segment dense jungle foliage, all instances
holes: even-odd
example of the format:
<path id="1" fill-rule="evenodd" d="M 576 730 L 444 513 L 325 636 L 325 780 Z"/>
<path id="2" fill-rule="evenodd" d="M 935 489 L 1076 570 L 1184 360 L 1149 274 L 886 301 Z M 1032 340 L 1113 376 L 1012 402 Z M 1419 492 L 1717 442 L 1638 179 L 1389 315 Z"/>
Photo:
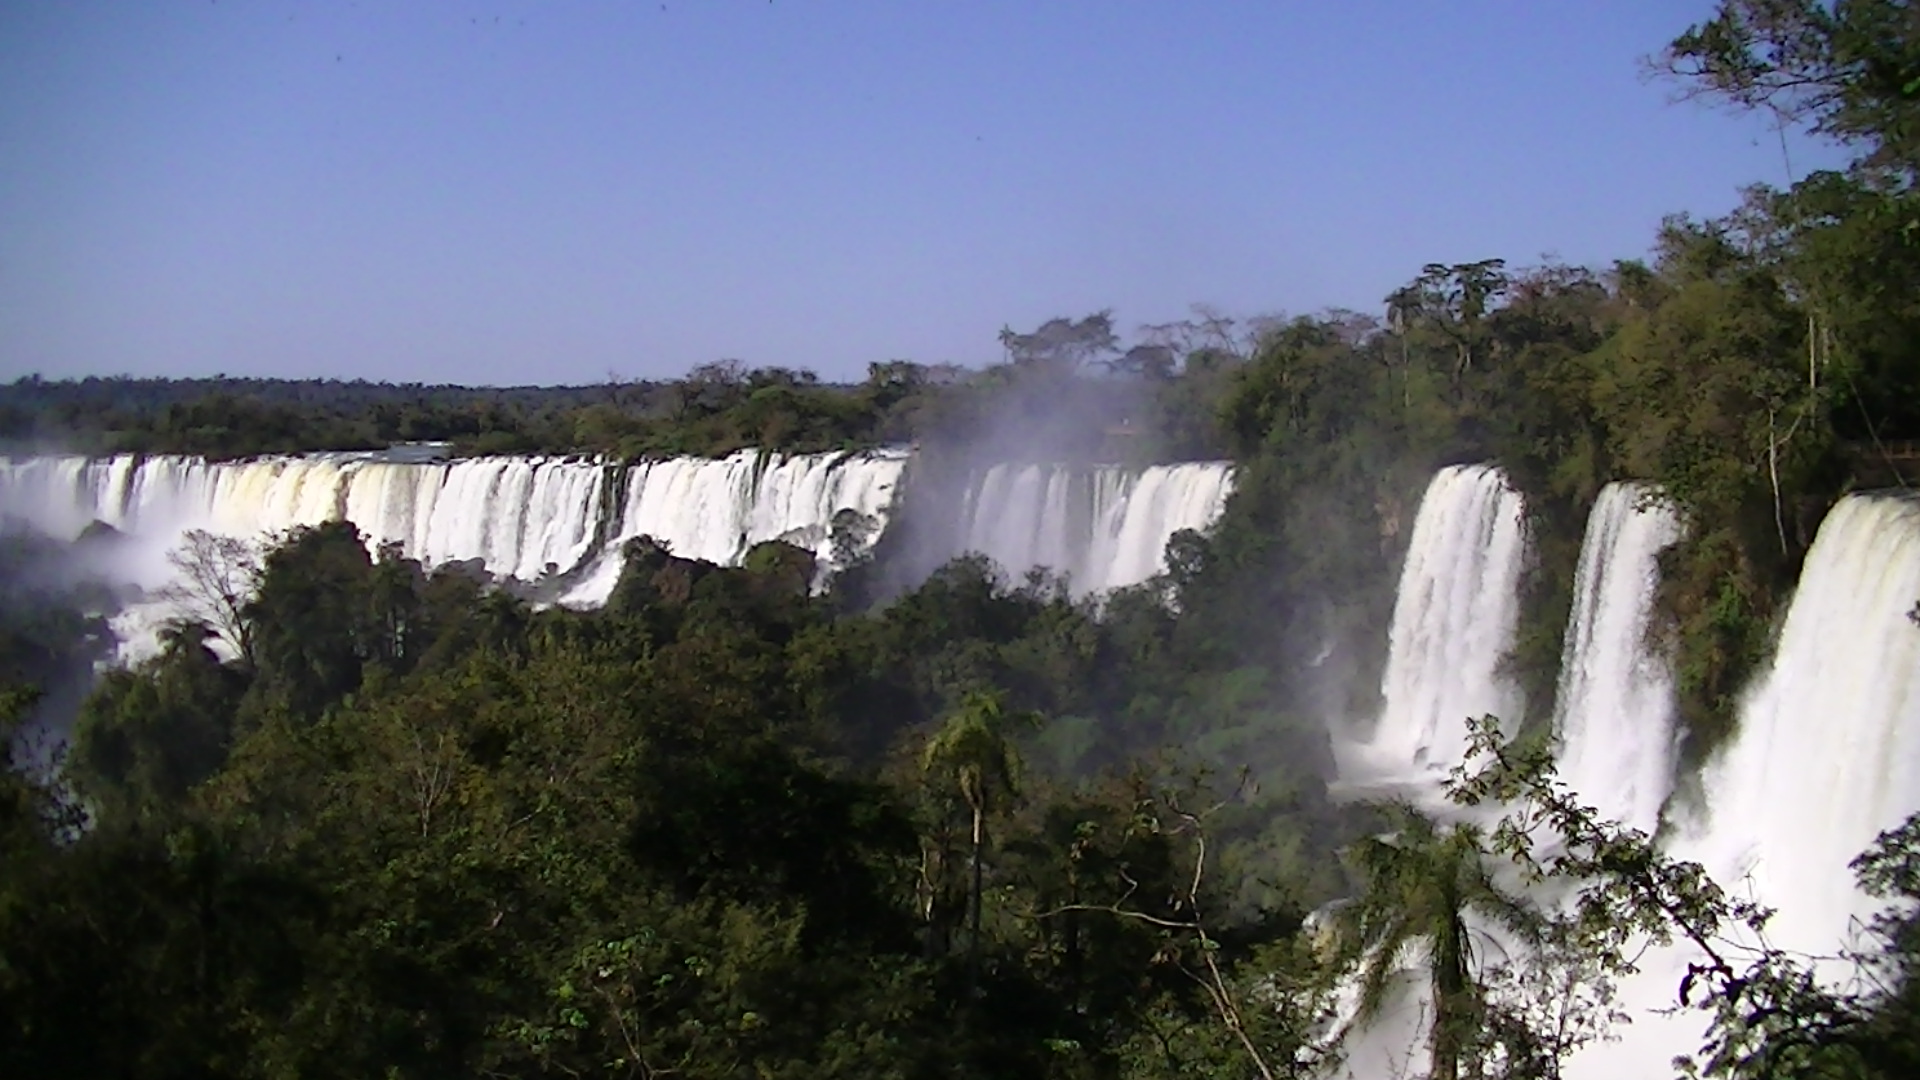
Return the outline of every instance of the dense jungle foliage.
<path id="1" fill-rule="evenodd" d="M 750 446 L 801 452 L 916 440 L 936 474 L 1014 445 L 1038 457 L 1142 461 L 1228 455 L 1239 465 L 1235 496 L 1215 530 L 1175 536 L 1163 579 L 1083 602 L 1044 575 L 1010 583 L 979 559 L 959 559 L 906 589 L 886 583 L 886 547 L 815 596 L 810 556 L 774 543 L 723 569 L 635 541 L 612 601 L 601 612 L 536 611 L 466 567 L 425 568 L 337 523 L 293 532 L 263 551 L 195 538 L 212 589 L 154 659 L 104 677 L 83 704 L 63 765 L 35 770 L 35 710 L 104 650 L 103 599 L 57 544 L 16 536 L 0 548 L 0 706 L 22 767 L 0 778 L 0 1070 L 18 1076 L 1307 1077 L 1340 1053 L 1333 980 L 1357 972 L 1364 1012 L 1380 1003 L 1383 947 L 1428 941 L 1434 1016 L 1425 1075 L 1548 1077 L 1602 1029 L 1637 933 L 1690 939 L 1710 957 L 1683 993 L 1712 1023 L 1696 1067 L 1713 1076 L 1901 1077 L 1920 1074 L 1920 821 L 1887 835 L 1857 863 L 1861 886 L 1887 903 L 1853 990 L 1824 989 L 1788 956 L 1739 952 L 1725 941 L 1765 917 L 1635 835 L 1592 819 L 1553 782 L 1538 742 L 1481 731 L 1490 766 L 1457 782 L 1456 797 L 1517 808 L 1491 833 L 1328 800 L 1327 724 L 1371 715 L 1394 581 L 1423 485 L 1439 464 L 1497 460 L 1528 500 L 1537 553 L 1514 670 L 1529 687 L 1528 721 L 1547 716 L 1585 511 L 1608 480 L 1650 481 L 1680 508 L 1688 533 L 1667 557 L 1663 600 L 1694 761 L 1723 736 L 1821 516 L 1848 489 L 1899 481 L 1905 441 L 1920 439 L 1920 35 L 1908 3 L 1729 0 L 1660 59 L 1686 86 L 1814 128 L 1859 150 L 1851 168 L 1751 192 L 1725 219 L 1667 221 L 1648 260 L 1598 268 L 1430 263 L 1375 315 L 1342 311 L 1241 325 L 1208 313 L 1122 341 L 1109 312 L 1001 334 L 1008 362 L 979 373 L 890 361 L 857 386 L 828 386 L 803 373 L 717 363 L 674 383 L 512 390 L 243 381 L 23 380 L 0 391 L 0 435 L 20 446 L 237 455 L 449 439 L 463 452 L 719 453 Z M 1533 857 L 1517 835 L 1545 822 L 1565 851 L 1532 871 L 1561 879 L 1579 902 L 1560 915 L 1504 891 L 1492 867 Z M 1460 933 L 1467 912 L 1498 920 L 1532 949 L 1505 963 L 1474 953 Z M 94 534 L 83 557 L 113 559 L 113 536 Z"/>

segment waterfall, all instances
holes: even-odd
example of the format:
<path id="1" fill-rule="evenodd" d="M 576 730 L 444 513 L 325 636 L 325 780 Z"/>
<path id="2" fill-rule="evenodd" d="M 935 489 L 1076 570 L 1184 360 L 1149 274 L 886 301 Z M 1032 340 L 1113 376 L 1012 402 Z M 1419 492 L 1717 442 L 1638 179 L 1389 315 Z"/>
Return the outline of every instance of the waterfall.
<path id="1" fill-rule="evenodd" d="M 834 557 L 832 527 L 835 517 L 846 510 L 884 526 L 908 461 L 904 452 L 888 451 L 851 455 L 764 456 L 747 450 L 724 459 L 676 458 L 634 465 L 628 475 L 626 500 L 608 550 L 561 602 L 578 608 L 603 604 L 617 582 L 621 567 L 619 548 L 626 540 L 648 535 L 679 556 L 729 565 L 738 563 L 754 544 L 779 539 L 810 550 L 824 566 Z M 863 543 L 870 547 L 879 534 L 877 528 Z"/>
<path id="2" fill-rule="evenodd" d="M 495 573 L 532 581 L 549 568 L 570 569 L 586 555 L 597 525 L 600 464 L 575 459 L 499 457 L 430 464 L 396 464 L 369 454 L 320 454 L 225 463 L 170 456 L 94 460 L 66 457 L 0 461 L 0 510 L 54 535 L 71 535 L 94 519 L 157 545 L 162 555 L 189 528 L 248 538 L 338 519 L 353 521 L 374 545 L 395 542 L 409 555 L 430 563 L 480 558 Z"/>
<path id="3" fill-rule="evenodd" d="M 1603 816 L 1652 835 L 1673 782 L 1675 702 L 1673 678 L 1668 658 L 1651 647 L 1648 636 L 1659 572 L 1658 555 L 1681 535 L 1679 520 L 1671 506 L 1645 486 L 1612 483 L 1602 490 L 1589 518 L 1574 585 L 1574 602 L 1563 648 L 1554 726 L 1560 743 L 1557 760 L 1559 777 Z"/>
<path id="4" fill-rule="evenodd" d="M 1432 479 L 1421 502 L 1399 584 L 1389 639 L 1389 654 L 1383 681 L 1383 710 L 1370 736 L 1359 743 L 1335 739 L 1342 779 L 1353 783 L 1406 782 L 1431 787 L 1464 757 L 1468 719 L 1490 714 L 1510 723 L 1519 721 L 1523 702 L 1519 688 L 1500 669 L 1513 642 L 1519 607 L 1519 586 L 1527 554 L 1522 502 L 1499 470 L 1484 465 L 1444 468 Z"/>
<path id="5" fill-rule="evenodd" d="M 605 467 L 594 462 L 511 458 L 479 458 L 438 465 L 370 464 L 357 472 L 344 495 L 341 516 L 359 526 L 372 544 L 397 543 L 409 555 L 431 564 L 478 558 L 494 573 L 532 582 L 546 573 L 572 571 L 591 553 L 603 511 L 599 494 Z"/>
<path id="6" fill-rule="evenodd" d="M 586 607 L 603 601 L 620 573 L 616 542 L 647 533 L 686 557 L 734 565 L 754 543 L 781 538 L 807 548 L 825 563 L 832 554 L 834 516 L 852 510 L 873 524 L 862 543 L 871 544 L 884 524 L 907 459 L 904 453 L 782 455 L 745 451 L 723 459 L 677 458 L 631 466 L 624 505 L 608 505 L 621 466 L 578 458 L 486 457 L 444 462 L 403 462 L 378 453 L 330 453 L 218 463 L 177 456 L 86 458 L 67 456 L 0 459 L 0 515 L 60 538 L 76 536 L 92 521 L 103 522 L 133 538 L 116 569 L 127 583 L 151 589 L 167 584 L 173 574 L 166 557 L 189 529 L 249 539 L 342 518 L 355 524 L 373 548 L 390 543 L 429 565 L 478 559 L 491 573 L 532 584 L 557 574 L 569 585 L 562 602 Z M 168 614 L 147 604 L 119 620 L 136 638 L 149 638 Z M 130 641 L 128 656 L 138 656 L 151 643 Z"/>
<path id="7" fill-rule="evenodd" d="M 1778 910 L 1767 929 L 1769 945 L 1805 956 L 1836 956 L 1874 906 L 1856 887 L 1848 865 L 1877 835 L 1920 808 L 1920 629 L 1908 615 L 1920 600 L 1920 497 L 1879 494 L 1843 498 L 1822 525 L 1781 628 L 1773 660 L 1743 698 L 1736 732 L 1702 773 L 1700 810 L 1676 811 L 1664 844 L 1674 858 L 1699 862 L 1723 887 Z M 1432 480 L 1417 519 L 1395 609 L 1382 717 L 1368 741 L 1343 747 L 1342 778 L 1364 784 L 1426 776 L 1459 760 L 1463 717 L 1485 712 L 1517 714 L 1518 694 L 1498 673 L 1498 660 L 1509 646 L 1524 545 L 1518 502 L 1493 469 L 1445 469 Z M 1660 552 L 1682 534 L 1679 518 L 1644 486 L 1621 484 L 1604 489 L 1591 514 L 1577 574 L 1555 712 L 1561 777 L 1604 816 L 1652 832 L 1674 780 L 1674 674 L 1649 630 Z M 1691 956 L 1686 945 L 1654 950 L 1620 989 L 1620 1004 L 1636 1021 L 1614 1042 L 1593 1043 L 1569 1064 L 1568 1076 L 1670 1075 L 1670 1059 L 1698 1048 L 1704 1018 L 1695 1011 L 1666 1016 Z M 1407 1030 L 1364 1032 L 1349 1074 L 1375 1080 L 1387 1061 L 1419 1054 Z"/>
<path id="8" fill-rule="evenodd" d="M 1733 738 L 1702 772 L 1702 811 L 1682 821 L 1668 848 L 1676 858 L 1699 862 L 1730 893 L 1755 899 L 1777 911 L 1766 927 L 1769 945 L 1800 955 L 1835 956 L 1849 941 L 1857 920 L 1873 913 L 1873 902 L 1857 890 L 1848 864 L 1884 830 L 1920 808 L 1920 629 L 1906 616 L 1920 597 L 1920 500 L 1904 495 L 1854 495 L 1840 501 L 1823 523 L 1807 558 L 1769 666 L 1745 695 Z M 1691 953 L 1678 945 L 1644 959 L 1641 974 L 1622 984 L 1621 1001 L 1636 1018 L 1619 1043 L 1595 1046 L 1577 1056 L 1568 1075 L 1593 1080 L 1620 1075 L 1654 1075 L 1674 1054 L 1692 1052 L 1699 1044 L 1703 1020 L 1697 1012 L 1663 1018 L 1652 1011 L 1671 1006 Z M 1826 975 L 1844 977 L 1844 965 L 1827 964 Z"/>
<path id="9" fill-rule="evenodd" d="M 1165 569 L 1164 550 L 1169 537 L 1181 529 L 1205 529 L 1219 516 L 1231 491 L 1232 471 L 1228 462 L 1206 462 L 1154 466 L 1137 471 L 1115 466 L 1078 467 L 1037 464 L 997 464 L 974 476 L 961 503 L 956 550 L 984 553 L 1017 579 L 1038 566 L 1066 575 L 1075 592 L 1084 595 L 1140 583 Z"/>
<path id="10" fill-rule="evenodd" d="M 835 517 L 850 511 L 865 523 L 854 549 L 873 545 L 891 513 L 910 457 L 905 451 L 786 455 L 747 450 L 719 459 L 680 457 L 621 466 L 580 459 L 493 457 L 433 463 L 399 461 L 383 454 L 335 453 L 217 463 L 176 456 L 0 459 L 0 516 L 14 516 L 47 533 L 71 536 L 96 519 L 148 541 L 137 581 L 154 586 L 166 580 L 165 554 L 189 528 L 248 538 L 336 519 L 352 521 L 375 547 L 390 543 L 428 564 L 479 559 L 492 573 L 532 583 L 554 574 L 566 581 L 560 603 L 583 608 L 605 602 L 620 573 L 619 545 L 649 535 L 682 557 L 734 565 L 757 542 L 783 540 L 811 550 L 826 568 L 834 557 Z M 1107 466 L 996 465 L 981 472 L 963 497 L 952 551 L 983 551 L 1017 576 L 1038 565 L 1065 572 L 1083 594 L 1137 583 L 1164 569 L 1164 546 L 1175 530 L 1207 527 L 1219 516 L 1232 485 L 1229 464 L 1211 462 L 1156 466 L 1136 471 Z"/>
<path id="11" fill-rule="evenodd" d="M 1364 741 L 1337 734 L 1333 741 L 1341 788 L 1351 795 L 1406 797 L 1437 813 L 1458 816 L 1440 792 L 1441 780 L 1464 757 L 1468 719 L 1492 714 L 1511 724 L 1520 720 L 1522 692 L 1500 669 L 1512 646 L 1518 618 L 1520 584 L 1528 553 L 1522 500 L 1496 467 L 1464 466 L 1441 469 L 1430 482 L 1420 504 L 1398 587 L 1382 684 L 1383 712 Z M 1339 1080 L 1378 1080 L 1407 1074 L 1424 1053 L 1430 1019 L 1429 990 L 1419 955 L 1423 945 L 1398 957 L 1386 1009 L 1367 1026 L 1349 1035 Z M 1343 1023 L 1351 1020 L 1359 988 L 1349 980 L 1340 990 Z"/>
<path id="12" fill-rule="evenodd" d="M 1851 918 L 1869 913 L 1868 900 L 1855 891 L 1848 863 L 1886 829 L 1920 807 L 1920 627 L 1907 617 L 1920 597 L 1920 502 L 1912 497 L 1854 496 L 1842 500 L 1822 523 L 1782 629 L 1773 663 L 1744 701 L 1736 736 L 1703 776 L 1708 817 L 1702 860 L 1725 884 L 1746 875 L 1757 894 L 1779 909 L 1768 933 L 1782 947 L 1831 953 L 1840 943 Z"/>
<path id="13" fill-rule="evenodd" d="M 613 513 L 618 539 L 650 534 L 682 556 L 730 565 L 761 540 L 784 539 L 827 556 L 833 516 L 846 509 L 883 521 L 906 460 L 902 453 L 787 456 L 744 451 L 724 459 L 677 458 L 633 465 L 625 505 L 608 510 L 604 498 L 610 465 L 581 459 L 494 457 L 439 463 L 400 463 L 365 454 L 326 454 L 225 463 L 166 456 L 96 460 L 65 456 L 0 461 L 0 512 L 54 535 L 72 535 L 95 519 L 131 534 L 171 541 L 188 528 L 246 537 L 339 519 L 353 522 L 374 546 L 395 542 L 409 556 L 431 563 L 479 559 L 494 573 L 529 581 L 578 568 L 594 553 L 604 516 Z"/>

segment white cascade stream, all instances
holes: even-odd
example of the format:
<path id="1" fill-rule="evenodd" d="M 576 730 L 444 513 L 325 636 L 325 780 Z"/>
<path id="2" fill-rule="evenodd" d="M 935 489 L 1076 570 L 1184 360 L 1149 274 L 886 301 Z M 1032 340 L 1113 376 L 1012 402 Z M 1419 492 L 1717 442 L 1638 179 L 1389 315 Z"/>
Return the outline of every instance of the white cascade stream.
<path id="1" fill-rule="evenodd" d="M 245 539 L 333 520 L 348 519 L 367 535 L 370 546 L 397 542 L 408 555 L 432 563 L 480 558 L 493 573 L 531 581 L 549 570 L 571 570 L 589 551 L 600 521 L 599 488 L 606 465 L 578 459 L 498 457 L 425 464 L 395 464 L 372 454 L 318 454 L 217 463 L 177 456 L 109 458 L 46 457 L 0 461 L 0 511 L 54 535 L 71 535 L 95 519 L 140 540 L 147 556 L 136 579 L 147 585 L 181 535 L 192 528 Z"/>
<path id="2" fill-rule="evenodd" d="M 1870 913 L 1866 899 L 1855 891 L 1848 863 L 1879 834 L 1920 808 L 1920 628 L 1907 615 L 1920 600 L 1920 501 L 1911 497 L 1857 496 L 1842 500 L 1822 524 L 1781 631 L 1774 661 L 1743 703 L 1737 736 L 1704 775 L 1708 821 L 1702 849 L 1706 866 L 1727 880 L 1750 876 L 1755 891 L 1780 910 L 1768 931 L 1778 945 L 1793 949 L 1832 951 L 1852 918 Z"/>
<path id="3" fill-rule="evenodd" d="M 755 451 L 743 451 L 722 459 L 678 458 L 635 464 L 628 473 L 626 499 L 605 552 L 560 602 L 572 607 L 591 607 L 604 603 L 617 583 L 621 567 L 620 548 L 627 540 L 648 535 L 679 556 L 728 565 L 737 564 L 756 543 L 780 539 L 812 551 L 824 566 L 832 559 L 832 519 L 843 511 L 852 511 L 884 527 L 908 462 L 907 454 L 895 451 L 851 455 L 763 456 Z M 880 535 L 877 529 L 864 541 L 869 547 Z"/>
<path id="4" fill-rule="evenodd" d="M 134 583 L 162 585 L 170 572 L 164 556 L 192 528 L 246 539 L 340 518 L 353 522 L 374 547 L 391 542 L 428 565 L 479 559 L 489 572 L 530 582 L 561 574 L 569 581 L 559 602 L 580 608 L 602 604 L 619 578 L 621 543 L 645 534 L 681 556 L 734 565 L 758 542 L 781 539 L 808 549 L 830 567 L 835 517 L 852 511 L 868 525 L 857 545 L 872 547 L 888 522 L 911 456 L 903 450 L 787 456 L 748 450 L 718 459 L 679 457 L 626 466 L 623 485 L 614 483 L 619 466 L 571 458 L 491 457 L 429 463 L 397 461 L 374 453 L 332 453 L 220 463 L 175 456 L 84 458 L 63 455 L 0 460 L 0 512 L 55 536 L 73 536 L 93 520 L 103 522 L 137 539 Z M 1202 462 L 1144 468 L 998 465 L 979 473 L 964 499 L 954 551 L 981 550 L 1018 577 L 1037 565 L 1065 571 L 1083 594 L 1134 584 L 1163 570 L 1165 542 L 1178 529 L 1206 529 L 1221 513 L 1233 481 L 1228 463 Z"/>
<path id="5" fill-rule="evenodd" d="M 1132 470 L 1117 466 L 1078 467 L 1037 464 L 997 464 L 973 476 L 960 510 L 956 550 L 986 554 L 1017 581 L 1033 568 L 1044 567 L 1066 575 L 1075 594 L 1086 595 L 1137 584 L 1165 570 L 1164 548 L 1177 530 L 1207 528 L 1219 516 L 1232 489 L 1233 473 L 1229 462 L 1196 462 Z"/>
<path id="6" fill-rule="evenodd" d="M 177 456 L 86 458 L 63 455 L 0 460 L 0 518 L 12 518 L 51 536 L 72 537 L 97 520 L 131 537 L 115 570 L 130 584 L 151 590 L 171 580 L 167 555 L 191 529 L 254 541 L 290 528 L 344 519 L 359 527 L 373 549 L 390 542 L 429 565 L 478 559 L 491 573 L 532 583 L 554 574 L 574 579 L 565 601 L 587 607 L 602 601 L 619 575 L 618 541 L 649 532 L 679 554 L 732 565 L 761 540 L 783 539 L 808 548 L 825 561 L 830 555 L 833 516 L 852 509 L 883 528 L 907 460 L 903 452 L 782 456 L 749 451 L 719 460 L 680 458 L 634 465 L 627 470 L 625 504 L 607 505 L 620 466 L 578 458 L 489 457 L 425 463 L 397 461 L 372 453 L 329 453 L 222 463 Z M 143 603 L 120 619 L 132 657 L 143 654 L 167 612 Z"/>
<path id="7" fill-rule="evenodd" d="M 1834 956 L 1874 908 L 1856 889 L 1848 863 L 1880 833 L 1920 808 L 1920 629 L 1909 616 L 1920 596 L 1920 497 L 1880 494 L 1843 498 L 1822 525 L 1779 633 L 1773 660 L 1744 696 L 1737 731 L 1702 771 L 1698 811 L 1664 806 L 1673 787 L 1676 745 L 1673 676 L 1658 639 L 1649 634 L 1660 552 L 1682 534 L 1678 517 L 1640 485 L 1614 485 L 1603 491 L 1590 516 L 1564 654 L 1555 718 L 1561 776 L 1603 815 L 1652 833 L 1667 813 L 1662 843 L 1676 857 L 1698 861 L 1724 886 L 1778 910 L 1768 929 L 1769 944 L 1803 955 Z M 1493 666 L 1510 641 L 1524 542 L 1503 486 L 1491 470 L 1443 470 L 1430 487 L 1414 532 L 1395 612 L 1383 715 L 1370 740 L 1343 748 L 1342 779 L 1363 790 L 1386 779 L 1426 776 L 1458 760 L 1463 718 L 1516 702 Z M 1656 1015 L 1673 1004 L 1689 955 L 1677 947 L 1642 959 L 1642 973 L 1622 985 L 1620 1004 L 1633 1018 L 1612 1041 L 1591 1045 L 1568 1064 L 1570 1077 L 1670 1076 L 1673 1056 L 1697 1050 L 1703 1025 L 1699 1014 Z M 1345 1076 L 1378 1080 L 1421 1056 L 1413 1010 L 1422 994 L 1410 985 L 1402 1008 L 1356 1040 Z"/>
<path id="8" fill-rule="evenodd" d="M 1658 555 L 1681 536 L 1680 522 L 1671 506 L 1641 484 L 1610 484 L 1601 491 L 1589 518 L 1574 584 L 1574 603 L 1565 637 L 1556 702 L 1557 766 L 1560 777 L 1602 816 L 1652 835 L 1672 786 L 1676 743 L 1674 682 L 1669 658 L 1648 640 L 1659 576 Z"/>
<path id="9" fill-rule="evenodd" d="M 1442 468 L 1429 484 L 1415 522 L 1397 594 L 1390 633 L 1381 715 L 1369 734 L 1360 740 L 1337 733 L 1333 744 L 1342 782 L 1358 790 L 1378 785 L 1408 787 L 1417 800 L 1432 802 L 1442 778 L 1465 754 L 1468 719 L 1491 714 L 1510 724 L 1518 721 L 1524 703 L 1520 688 L 1500 670 L 1513 641 L 1519 612 L 1518 591 L 1528 555 L 1522 502 L 1499 470 L 1485 465 Z"/>
<path id="10" fill-rule="evenodd" d="M 1405 799 L 1443 817 L 1460 818 L 1460 809 L 1445 800 L 1441 783 L 1465 753 L 1468 720 L 1489 714 L 1517 724 L 1524 703 L 1520 688 L 1501 671 L 1518 623 L 1520 582 L 1529 556 L 1522 501 L 1499 469 L 1487 466 L 1458 466 L 1441 469 L 1428 485 L 1417 514 L 1396 596 L 1379 718 L 1362 738 L 1337 725 L 1332 742 L 1339 775 L 1335 790 L 1348 797 Z M 1420 1073 L 1430 1019 L 1430 991 L 1423 976 L 1424 947 L 1417 943 L 1395 958 L 1396 972 L 1380 1014 L 1347 1037 L 1339 1080 L 1385 1080 Z M 1340 1024 L 1350 1023 L 1358 1004 L 1358 986 L 1350 979 L 1339 991 Z"/>
<path id="11" fill-rule="evenodd" d="M 1807 957 L 1833 957 L 1852 940 L 1861 921 L 1875 912 L 1872 900 L 1857 890 L 1848 864 L 1879 835 L 1920 808 L 1920 628 L 1907 616 L 1920 598 L 1920 500 L 1910 495 L 1850 495 L 1835 506 L 1819 530 L 1779 635 L 1772 662 L 1744 697 L 1736 733 L 1702 772 L 1703 808 L 1683 821 L 1668 846 L 1672 855 L 1700 863 L 1722 886 L 1777 910 L 1767 926 L 1768 945 Z M 1672 1006 L 1690 954 L 1682 947 L 1646 959 L 1641 975 L 1622 986 L 1622 1002 L 1636 1018 L 1618 1043 L 1597 1045 L 1574 1059 L 1568 1075 L 1583 1080 L 1629 1075 L 1672 1075 L 1666 1064 L 1674 1055 L 1697 1050 L 1703 1026 L 1699 1014 L 1659 1017 L 1651 1011 Z M 1844 962 L 1824 961 L 1823 976 L 1845 977 Z"/>

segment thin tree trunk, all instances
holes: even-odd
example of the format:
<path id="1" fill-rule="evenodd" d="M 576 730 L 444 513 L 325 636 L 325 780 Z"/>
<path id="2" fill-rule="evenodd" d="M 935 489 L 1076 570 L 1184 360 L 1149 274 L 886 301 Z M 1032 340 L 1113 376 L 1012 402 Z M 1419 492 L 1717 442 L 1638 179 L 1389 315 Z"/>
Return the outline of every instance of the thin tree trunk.
<path id="1" fill-rule="evenodd" d="M 1465 954 L 1465 926 L 1456 909 L 1450 913 L 1439 939 L 1432 942 L 1437 966 L 1432 1040 L 1434 1080 L 1457 1080 L 1466 1026 L 1472 1022 L 1469 1014 L 1467 958 Z"/>
<path id="2" fill-rule="evenodd" d="M 986 808 L 986 792 L 983 785 L 973 809 L 972 854 L 972 905 L 969 950 L 969 977 L 970 989 L 977 989 L 980 965 L 983 886 L 983 864 L 984 820 Z"/>
<path id="3" fill-rule="evenodd" d="M 1070 910 L 1065 914 L 1064 937 L 1064 947 L 1068 988 L 1074 1009 L 1078 1010 L 1082 1004 L 1082 971 L 1083 967 L 1081 951 L 1080 914 L 1079 910 Z M 1082 901 L 1076 871 L 1069 869 L 1069 905 L 1076 909 Z"/>
<path id="4" fill-rule="evenodd" d="M 1403 356 L 1402 372 L 1403 380 L 1403 413 L 1410 409 L 1410 388 L 1411 366 L 1410 355 L 1407 342 L 1403 331 L 1400 336 Z"/>
<path id="5" fill-rule="evenodd" d="M 1772 489 L 1774 514 L 1781 550 L 1784 555 L 1790 552 L 1784 526 L 1782 500 L 1777 461 L 1777 453 L 1780 443 L 1774 438 L 1774 414 L 1771 407 L 1768 412 L 1769 439 L 1768 458 L 1768 469 Z"/>

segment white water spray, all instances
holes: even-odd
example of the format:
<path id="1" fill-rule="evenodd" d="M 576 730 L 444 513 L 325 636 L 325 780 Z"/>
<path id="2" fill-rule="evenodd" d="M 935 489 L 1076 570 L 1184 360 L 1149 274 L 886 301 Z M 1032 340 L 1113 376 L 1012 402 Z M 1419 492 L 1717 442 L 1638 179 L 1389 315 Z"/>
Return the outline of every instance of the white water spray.
<path id="1" fill-rule="evenodd" d="M 1137 584 L 1165 570 L 1164 551 L 1168 538 L 1181 529 L 1205 529 L 1218 518 L 1232 489 L 1232 468 L 1227 462 L 1204 462 L 1150 467 L 1136 471 L 1116 466 L 995 465 L 973 478 L 960 513 L 958 550 L 978 552 L 994 560 L 1016 580 L 1037 566 L 1067 575 L 1074 592 L 1084 595 Z"/>

